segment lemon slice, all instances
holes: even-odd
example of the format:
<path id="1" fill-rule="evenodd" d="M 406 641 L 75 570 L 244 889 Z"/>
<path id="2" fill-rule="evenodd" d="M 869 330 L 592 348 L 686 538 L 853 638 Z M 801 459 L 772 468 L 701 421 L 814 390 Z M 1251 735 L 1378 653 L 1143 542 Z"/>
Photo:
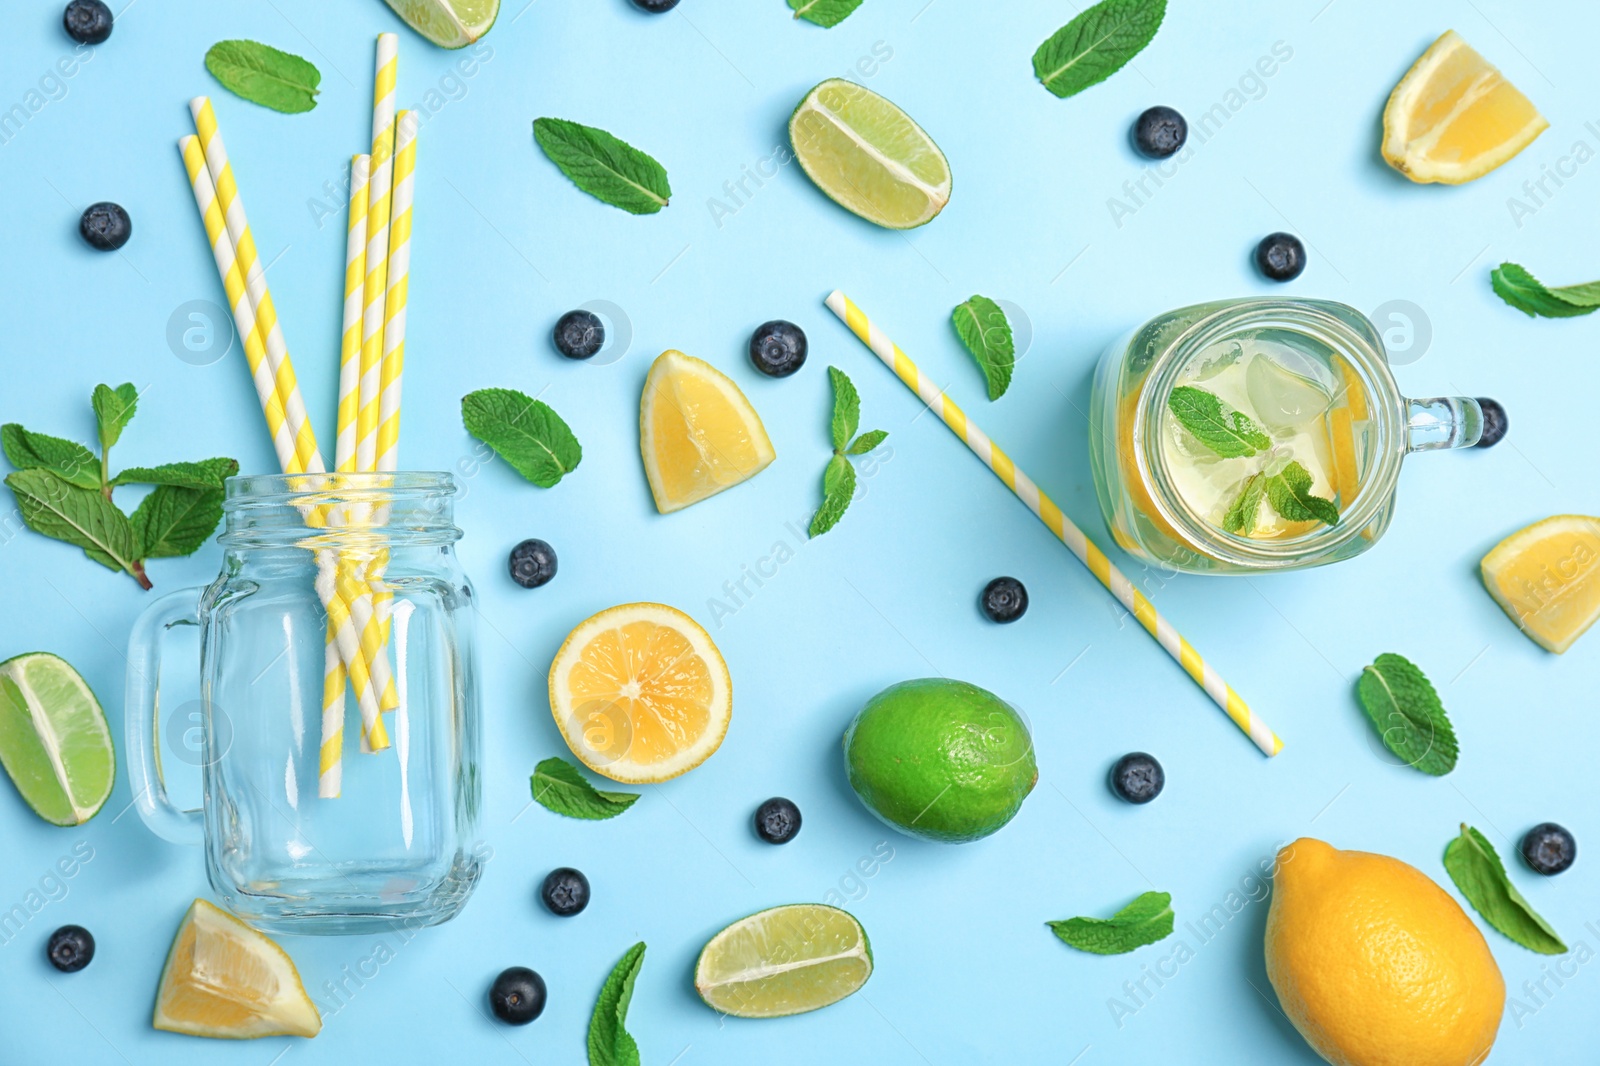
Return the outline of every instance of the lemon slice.
<path id="1" fill-rule="evenodd" d="M 758 414 L 735 383 L 708 363 L 670 349 L 657 358 L 648 375 L 640 404 L 641 450 L 646 473 L 658 510 L 663 514 L 676 511 L 746 481 L 774 461 L 775 452 Z"/>
<path id="2" fill-rule="evenodd" d="M 1487 590 L 1526 635 L 1550 652 L 1562 653 L 1600 617 L 1600 518 L 1578 515 L 1559 515 L 1533 524 L 1504 539 L 1483 558 L 1480 569 Z"/>
<path id="3" fill-rule="evenodd" d="M 1382 154 L 1387 162 L 1414 182 L 1459 184 L 1481 177 L 1511 159 L 1549 126 L 1533 104 L 1453 30 L 1445 32 L 1417 61 L 1392 91 L 1384 113 Z"/>
<path id="4" fill-rule="evenodd" d="M 390 7 L 413 29 L 434 44 L 450 49 L 458 49 L 476 41 L 490 30 L 496 21 L 499 9 L 499 0 L 386 0 Z"/>
<path id="5" fill-rule="evenodd" d="M 704 629 L 680 610 L 656 603 L 633 603 L 610 608 L 587 619 L 571 632 L 557 654 L 549 672 L 549 698 L 555 721 L 574 754 L 589 768 L 616 781 L 637 784 L 662 782 L 695 768 L 717 750 L 726 734 L 731 716 L 731 678 L 719 650 Z"/>
<path id="6" fill-rule="evenodd" d="M 322 1029 L 319 1012 L 305 991 L 293 961 L 274 941 L 208 902 L 197 898 L 181 923 L 166 960 L 157 995 L 153 1024 L 156 1029 L 204 1037 L 244 1039 L 281 1035 L 314 1036 Z"/>
<path id="7" fill-rule="evenodd" d="M 807 175 L 835 202 L 869 221 L 888 228 L 905 229 L 923 225 L 939 214 L 951 196 L 951 174 L 947 159 L 931 138 L 902 110 L 883 97 L 849 81 L 831 78 L 814 87 L 794 110 L 788 129 L 796 156 Z"/>
<path id="8" fill-rule="evenodd" d="M 767 909 L 736 922 L 716 934 L 703 949 L 695 970 L 695 988 L 707 1004 L 722 1013 L 749 1018 L 781 1017 L 815 1010 L 837 1002 L 861 989 L 873 972 L 873 958 L 867 935 L 858 921 L 844 910 L 818 904 L 798 904 Z"/>
<path id="9" fill-rule="evenodd" d="M 22 796 L 34 811 L 51 823 L 64 826 L 82 824 L 99 812 L 112 791 L 115 775 L 115 751 L 103 710 L 85 681 L 71 665 L 54 655 L 42 652 L 19 655 L 0 664 L 0 759 Z"/>

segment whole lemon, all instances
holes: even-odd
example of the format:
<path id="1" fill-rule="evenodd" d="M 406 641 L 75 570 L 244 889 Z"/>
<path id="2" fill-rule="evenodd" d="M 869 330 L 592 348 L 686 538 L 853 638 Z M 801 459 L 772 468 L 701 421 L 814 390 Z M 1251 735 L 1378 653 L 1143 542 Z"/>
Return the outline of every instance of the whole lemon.
<path id="1" fill-rule="evenodd" d="M 1505 983 L 1481 933 L 1450 895 L 1416 868 L 1388 856 L 1336 849 L 1318 839 L 1302 838 L 1281 849 L 1265 937 L 1265 967 L 1285 1013 L 1314 1050 L 1336 1066 L 1475 1066 L 1489 1056 L 1504 1008 Z"/>
<path id="2" fill-rule="evenodd" d="M 911 835 L 944 842 L 969 842 L 996 832 L 1014 816 L 1037 781 L 1038 774 L 1029 727 L 1016 710 L 989 691 L 964 682 L 939 678 L 904 681 L 875 695 L 858 714 L 844 735 L 847 776 L 861 801 L 883 821 Z"/>

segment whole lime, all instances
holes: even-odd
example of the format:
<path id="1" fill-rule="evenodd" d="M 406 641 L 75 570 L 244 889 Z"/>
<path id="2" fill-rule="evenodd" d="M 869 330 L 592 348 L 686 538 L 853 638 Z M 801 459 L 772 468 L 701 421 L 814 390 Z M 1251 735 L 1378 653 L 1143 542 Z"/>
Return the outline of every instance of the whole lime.
<path id="1" fill-rule="evenodd" d="M 1016 710 L 995 695 L 973 684 L 941 678 L 910 680 L 889 687 L 870 699 L 844 734 L 846 770 L 851 785 L 865 806 L 886 823 L 908 834 L 940 842 L 965 843 L 990 835 L 1010 821 L 1038 780 L 1030 728 Z"/>

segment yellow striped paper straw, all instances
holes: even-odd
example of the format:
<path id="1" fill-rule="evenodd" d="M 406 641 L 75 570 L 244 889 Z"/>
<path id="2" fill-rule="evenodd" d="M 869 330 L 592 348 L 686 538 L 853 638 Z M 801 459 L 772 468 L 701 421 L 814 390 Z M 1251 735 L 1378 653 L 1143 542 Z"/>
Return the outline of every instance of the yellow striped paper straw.
<path id="1" fill-rule="evenodd" d="M 410 249 L 418 121 L 414 111 L 401 111 L 397 117 L 384 332 L 381 366 L 375 470 L 396 471 L 406 333 Z"/>
<path id="2" fill-rule="evenodd" d="M 366 275 L 364 296 L 363 343 L 360 365 L 360 386 L 357 425 L 357 470 L 376 470 L 377 435 L 387 283 L 392 193 L 395 103 L 398 37 L 393 33 L 380 34 L 377 45 L 371 156 L 368 195 Z"/>
<path id="3" fill-rule="evenodd" d="M 933 410 L 945 423 L 1088 568 L 1107 590 L 1122 604 L 1266 756 L 1276 755 L 1283 747 L 1281 740 L 1128 580 L 1110 560 L 1010 458 L 984 434 L 932 380 L 925 377 L 912 360 L 884 334 L 841 291 L 835 290 L 824 302 L 864 344 Z"/>
<path id="4" fill-rule="evenodd" d="M 337 633 L 330 619 L 325 654 L 323 709 L 320 736 L 318 794 L 320 798 L 339 798 L 342 788 L 342 766 L 343 730 L 347 674 L 338 648 Z"/>

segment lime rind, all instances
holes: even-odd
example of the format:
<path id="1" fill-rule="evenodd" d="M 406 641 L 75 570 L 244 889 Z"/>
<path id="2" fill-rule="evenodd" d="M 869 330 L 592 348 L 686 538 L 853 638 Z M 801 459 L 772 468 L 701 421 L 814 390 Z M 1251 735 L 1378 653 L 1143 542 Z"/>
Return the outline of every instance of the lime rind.
<path id="1" fill-rule="evenodd" d="M 859 921 L 843 910 L 822 904 L 794 904 L 764 909 L 732 923 L 712 937 L 698 957 L 695 973 L 696 990 L 706 1004 L 723 1014 L 748 1018 L 775 1018 L 810 1012 L 836 1003 L 859 990 L 870 977 L 875 966 L 870 941 Z"/>

